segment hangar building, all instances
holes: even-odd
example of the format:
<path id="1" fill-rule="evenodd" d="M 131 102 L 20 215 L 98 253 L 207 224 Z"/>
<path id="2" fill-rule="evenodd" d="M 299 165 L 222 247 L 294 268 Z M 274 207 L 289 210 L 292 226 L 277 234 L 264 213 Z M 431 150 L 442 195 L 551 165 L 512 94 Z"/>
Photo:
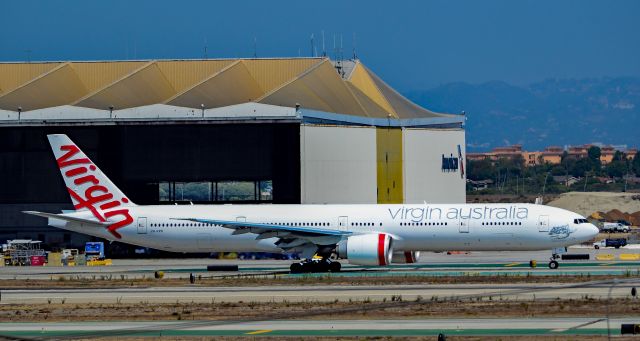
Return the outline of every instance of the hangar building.
<path id="1" fill-rule="evenodd" d="M 133 201 L 139 204 L 210 203 L 293 203 L 314 204 L 337 203 L 459 203 L 465 202 L 465 178 L 463 164 L 465 151 L 464 116 L 432 112 L 409 101 L 385 83 L 358 60 L 335 61 L 325 58 L 285 58 L 281 59 L 233 59 L 0 63 L 0 240 L 19 238 L 39 239 L 54 247 L 80 243 L 82 239 L 76 235 L 46 227 L 45 219 L 22 214 L 23 209 L 54 212 L 72 208 L 46 138 L 51 132 L 68 134 Z"/>

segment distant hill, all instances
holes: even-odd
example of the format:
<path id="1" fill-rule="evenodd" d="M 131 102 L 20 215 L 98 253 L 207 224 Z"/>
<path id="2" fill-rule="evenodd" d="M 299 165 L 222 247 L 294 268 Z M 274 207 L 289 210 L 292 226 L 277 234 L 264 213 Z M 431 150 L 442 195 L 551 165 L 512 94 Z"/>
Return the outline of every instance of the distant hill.
<path id="1" fill-rule="evenodd" d="M 626 144 L 630 147 L 640 146 L 640 78 L 600 78 L 598 79 L 567 79 L 561 80 L 553 79 L 531 84 L 526 87 L 515 86 L 502 82 L 494 81 L 481 84 L 453 83 L 445 84 L 429 90 L 408 92 L 407 97 L 424 107 L 438 112 L 459 113 L 464 110 L 467 114 L 467 151 L 485 151 L 497 146 L 520 143 L 528 150 L 538 150 L 550 145 L 574 145 L 595 142 L 601 142 L 607 144 Z"/>

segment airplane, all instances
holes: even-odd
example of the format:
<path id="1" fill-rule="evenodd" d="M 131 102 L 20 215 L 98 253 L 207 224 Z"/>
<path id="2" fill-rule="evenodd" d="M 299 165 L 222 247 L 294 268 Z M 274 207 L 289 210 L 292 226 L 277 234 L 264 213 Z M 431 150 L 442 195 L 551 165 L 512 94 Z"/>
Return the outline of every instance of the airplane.
<path id="1" fill-rule="evenodd" d="M 556 269 L 559 265 L 556 259 L 565 251 L 567 246 L 592 240 L 598 233 L 598 228 L 578 214 L 559 208 L 527 203 L 499 204 L 421 204 L 293 205 L 266 204 L 250 205 L 136 205 L 64 134 L 47 135 L 49 141 L 75 210 L 56 213 L 29 211 L 23 213 L 47 218 L 51 226 L 109 240 L 174 252 L 299 252 L 304 260 L 290 264 L 292 273 L 340 271 L 341 263 L 331 259 L 334 254 L 340 259 L 348 259 L 350 264 L 366 266 L 384 266 L 394 263 L 415 263 L 422 252 L 454 250 L 467 251 L 487 251 L 552 250 L 549 268 Z"/>

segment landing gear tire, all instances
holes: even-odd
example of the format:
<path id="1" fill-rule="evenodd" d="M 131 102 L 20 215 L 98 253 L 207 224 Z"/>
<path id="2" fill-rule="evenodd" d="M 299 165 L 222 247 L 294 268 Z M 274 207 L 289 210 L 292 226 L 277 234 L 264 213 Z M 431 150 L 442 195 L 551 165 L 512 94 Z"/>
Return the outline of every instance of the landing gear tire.
<path id="1" fill-rule="evenodd" d="M 551 260 L 548 265 L 550 269 L 557 269 L 559 267 L 559 263 L 557 261 L 553 260 Z"/>
<path id="2" fill-rule="evenodd" d="M 295 274 L 298 273 L 314 273 L 335 272 L 339 272 L 341 268 L 341 264 L 338 262 L 331 261 L 327 259 L 323 260 L 308 260 L 301 262 L 291 264 L 290 268 L 290 272 Z"/>
<path id="3" fill-rule="evenodd" d="M 332 272 L 340 272 L 341 268 L 341 263 L 340 263 L 336 261 L 332 261 L 329 265 L 329 271 Z"/>
<path id="4" fill-rule="evenodd" d="M 302 273 L 304 270 L 304 263 L 292 263 L 290 267 L 290 272 L 293 273 Z"/>

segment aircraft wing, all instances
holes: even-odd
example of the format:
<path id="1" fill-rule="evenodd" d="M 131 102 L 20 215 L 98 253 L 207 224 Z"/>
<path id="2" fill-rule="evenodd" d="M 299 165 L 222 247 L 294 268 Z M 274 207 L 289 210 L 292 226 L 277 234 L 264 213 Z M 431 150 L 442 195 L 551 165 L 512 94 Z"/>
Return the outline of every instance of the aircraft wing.
<path id="1" fill-rule="evenodd" d="M 277 246 L 285 250 L 293 249 L 307 244 L 322 245 L 329 245 L 336 244 L 345 237 L 351 235 L 353 232 L 338 230 L 317 228 L 313 227 L 299 227 L 271 224 L 256 223 L 237 221 L 231 221 L 207 219 L 185 218 L 178 218 L 175 220 L 185 220 L 209 224 L 217 225 L 234 230 L 232 234 L 236 235 L 248 233 L 257 234 L 256 239 L 278 238 Z"/>
<path id="2" fill-rule="evenodd" d="M 111 223 L 108 222 L 104 223 L 95 220 L 85 219 L 77 217 L 70 216 L 63 214 L 58 214 L 50 213 L 35 211 L 23 211 L 23 213 L 42 217 L 55 219 L 82 224 L 88 227 L 108 227 Z"/>

